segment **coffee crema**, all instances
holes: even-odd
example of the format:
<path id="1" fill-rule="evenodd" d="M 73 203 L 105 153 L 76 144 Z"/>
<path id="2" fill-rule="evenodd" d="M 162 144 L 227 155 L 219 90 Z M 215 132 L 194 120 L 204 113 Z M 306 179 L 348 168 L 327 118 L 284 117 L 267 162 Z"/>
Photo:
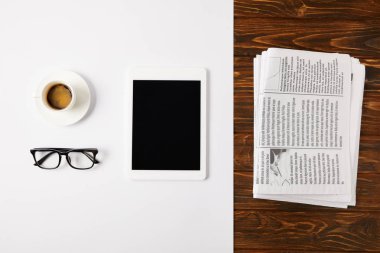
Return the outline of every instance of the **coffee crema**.
<path id="1" fill-rule="evenodd" d="M 48 90 L 47 95 L 47 101 L 50 106 L 55 109 L 60 110 L 64 109 L 69 106 L 72 100 L 72 95 L 71 91 L 68 86 L 67 86 L 63 84 L 55 84 Z"/>

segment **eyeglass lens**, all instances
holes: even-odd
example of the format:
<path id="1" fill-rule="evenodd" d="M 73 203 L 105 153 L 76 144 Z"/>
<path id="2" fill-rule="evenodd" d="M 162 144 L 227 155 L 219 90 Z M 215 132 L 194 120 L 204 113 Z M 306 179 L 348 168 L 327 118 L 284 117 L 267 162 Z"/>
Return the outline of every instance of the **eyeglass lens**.
<path id="1" fill-rule="evenodd" d="M 48 169 L 58 168 L 60 161 L 60 156 L 57 152 L 51 151 L 38 151 L 36 152 L 35 153 L 35 157 L 38 165 L 43 168 Z"/>
<path id="2" fill-rule="evenodd" d="M 92 153 L 83 151 L 82 152 L 72 151 L 68 154 L 68 160 L 71 166 L 77 168 L 83 169 L 92 167 L 94 163 L 94 158 Z"/>

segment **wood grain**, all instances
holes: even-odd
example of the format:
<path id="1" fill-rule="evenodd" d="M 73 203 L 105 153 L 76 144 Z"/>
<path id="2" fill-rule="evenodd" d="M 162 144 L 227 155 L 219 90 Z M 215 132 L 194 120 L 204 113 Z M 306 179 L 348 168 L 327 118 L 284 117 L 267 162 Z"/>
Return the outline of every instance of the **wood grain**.
<path id="1" fill-rule="evenodd" d="M 357 252 L 370 251 L 380 252 L 380 73 L 380 1 L 374 0 L 327 0 L 323 1 L 299 0 L 235 0 L 234 48 L 235 52 L 234 63 L 235 91 L 234 95 L 235 115 L 234 135 L 235 139 L 234 181 L 235 217 L 235 252 L 298 252 L 302 251 L 325 252 L 332 251 L 336 252 L 347 251 Z M 299 204 L 256 199 L 252 198 L 253 175 L 252 171 L 253 155 L 253 94 L 254 90 L 253 79 L 253 57 L 269 47 L 281 47 L 305 50 L 346 53 L 358 58 L 366 65 L 366 77 L 363 109 L 357 193 L 357 206 L 349 209 L 337 209 Z"/>
<path id="2" fill-rule="evenodd" d="M 338 17 L 344 19 L 378 17 L 380 12 L 380 1 L 368 0 L 363 0 L 359 1 L 355 0 L 331 0 L 327 1 L 297 0 L 292 1 L 282 0 L 261 1 L 243 0 L 235 0 L 235 17 L 238 18 L 251 17 L 298 18 L 298 19 L 313 18 L 323 19 L 328 18 L 334 18 Z"/>
<path id="3" fill-rule="evenodd" d="M 244 19 L 235 19 L 235 55 L 252 57 L 269 47 L 278 47 L 320 51 L 325 52 L 332 52 L 347 53 L 360 59 L 364 64 L 376 67 L 380 67 L 380 20 L 376 19 L 358 20 L 338 20 L 334 19 L 328 20 L 302 20 L 266 18 L 246 18 Z"/>
<path id="4" fill-rule="evenodd" d="M 380 249 L 378 226 L 380 222 L 380 211 L 368 212 L 337 212 L 321 211 L 312 213 L 295 211 L 293 212 L 254 210 L 256 211 L 235 211 L 235 225 L 240 227 L 241 231 L 236 233 L 236 249 L 242 248 L 247 249 L 271 249 L 276 248 L 300 250 L 314 250 L 333 251 L 345 249 L 360 251 L 364 249 L 373 251 Z"/>

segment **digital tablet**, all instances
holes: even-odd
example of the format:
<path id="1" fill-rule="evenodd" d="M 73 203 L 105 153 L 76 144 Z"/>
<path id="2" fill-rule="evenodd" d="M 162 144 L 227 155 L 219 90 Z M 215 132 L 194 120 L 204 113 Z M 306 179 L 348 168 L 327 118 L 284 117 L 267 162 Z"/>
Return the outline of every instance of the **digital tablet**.
<path id="1" fill-rule="evenodd" d="M 128 80 L 130 98 L 129 136 L 128 141 L 130 146 L 128 171 L 132 179 L 163 180 L 201 180 L 206 178 L 207 135 L 206 98 L 206 70 L 199 68 L 135 68 L 129 71 Z"/>

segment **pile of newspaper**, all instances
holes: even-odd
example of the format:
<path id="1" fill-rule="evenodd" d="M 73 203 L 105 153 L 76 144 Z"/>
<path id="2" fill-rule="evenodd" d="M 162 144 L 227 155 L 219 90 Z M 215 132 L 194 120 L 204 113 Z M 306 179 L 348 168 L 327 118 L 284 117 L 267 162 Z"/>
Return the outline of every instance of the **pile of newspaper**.
<path id="1" fill-rule="evenodd" d="M 356 205 L 356 188 L 362 104 L 365 76 L 365 67 L 356 59 L 346 54 L 313 52 L 297 50 L 271 48 L 254 58 L 254 182 L 253 197 L 257 198 L 310 204 L 342 208 Z"/>

